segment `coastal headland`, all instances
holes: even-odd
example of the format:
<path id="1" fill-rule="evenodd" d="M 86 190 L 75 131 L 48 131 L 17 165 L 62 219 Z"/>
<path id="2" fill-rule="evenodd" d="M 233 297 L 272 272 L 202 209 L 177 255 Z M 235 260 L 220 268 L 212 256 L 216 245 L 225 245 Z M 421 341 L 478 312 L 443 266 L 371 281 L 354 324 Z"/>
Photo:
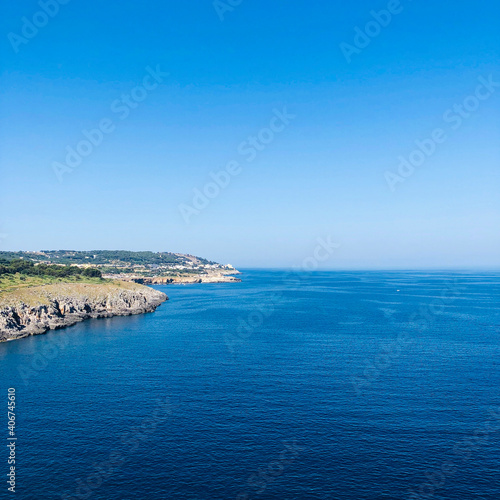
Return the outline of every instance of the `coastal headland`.
<path id="1" fill-rule="evenodd" d="M 241 280 L 233 275 L 236 274 L 241 274 L 235 270 L 234 271 L 225 273 L 223 272 L 210 271 L 202 274 L 172 276 L 152 276 L 148 277 L 120 275 L 120 279 L 137 283 L 149 285 L 185 284 L 212 283 L 232 283 L 241 282 Z"/>
<path id="2" fill-rule="evenodd" d="M 79 268 L 83 271 L 90 268 L 97 269 L 103 278 L 147 284 L 178 284 L 201 283 L 218 283 L 237 282 L 242 281 L 234 276 L 240 274 L 231 264 L 222 264 L 189 254 L 142 251 L 144 252 L 98 250 L 92 251 L 77 251 L 60 250 L 56 251 L 20 252 L 0 252 L 0 265 L 2 259 L 10 261 L 21 259 L 25 261 L 33 262 L 35 266 L 71 266 Z"/>
<path id="3" fill-rule="evenodd" d="M 168 299 L 167 295 L 157 290 L 137 284 L 118 281 L 99 283 L 60 283 L 28 287 L 0 293 L 0 342 L 18 339 L 32 335 L 42 334 L 48 331 L 70 326 L 86 319 L 141 314 L 155 311 L 157 307 Z"/>
<path id="4" fill-rule="evenodd" d="M 0 342 L 17 339 L 72 325 L 85 319 L 132 315 L 152 312 L 169 298 L 164 293 L 143 285 L 240 282 L 234 275 L 240 273 L 230 265 L 223 265 L 190 255 L 167 253 L 112 251 L 79 252 L 75 251 L 45 251 L 41 252 L 0 252 Z"/>

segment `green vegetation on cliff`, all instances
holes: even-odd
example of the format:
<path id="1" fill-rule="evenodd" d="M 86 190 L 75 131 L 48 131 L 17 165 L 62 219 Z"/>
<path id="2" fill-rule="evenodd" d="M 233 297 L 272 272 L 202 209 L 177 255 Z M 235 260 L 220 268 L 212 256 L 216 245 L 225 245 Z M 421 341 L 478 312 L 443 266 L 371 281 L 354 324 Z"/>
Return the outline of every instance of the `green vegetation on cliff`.
<path id="1" fill-rule="evenodd" d="M 81 268 L 74 266 L 67 266 L 40 264 L 36 265 L 32 262 L 19 259 L 10 261 L 0 261 L 0 292 L 10 291 L 23 288 L 59 283 L 92 283 L 94 284 L 106 282 L 102 279 L 101 271 L 95 268 Z"/>
<path id="2" fill-rule="evenodd" d="M 27 276 L 46 276 L 62 278 L 79 275 L 85 277 L 102 277 L 101 271 L 95 268 L 81 268 L 74 266 L 62 265 L 50 265 L 41 263 L 36 265 L 31 261 L 22 259 L 16 259 L 9 261 L 0 261 L 0 276 L 19 273 L 20 275 Z"/>

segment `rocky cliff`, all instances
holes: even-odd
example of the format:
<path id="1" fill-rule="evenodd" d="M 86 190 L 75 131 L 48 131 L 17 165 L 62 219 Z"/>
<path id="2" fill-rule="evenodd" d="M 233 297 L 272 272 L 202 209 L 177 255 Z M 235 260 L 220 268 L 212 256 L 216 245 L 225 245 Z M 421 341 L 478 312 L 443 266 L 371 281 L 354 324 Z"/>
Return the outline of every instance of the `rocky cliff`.
<path id="1" fill-rule="evenodd" d="M 116 282 L 106 283 L 100 284 L 57 284 L 35 287 L 31 287 L 13 292 L 0 294 L 0 342 L 43 333 L 50 330 L 69 326 L 86 319 L 131 315 L 152 312 L 168 298 L 164 293 L 135 283 Z"/>
<path id="2" fill-rule="evenodd" d="M 228 283 L 241 282 L 242 280 L 231 275 L 219 273 L 208 273 L 210 274 L 187 276 L 163 277 L 164 276 L 148 277 L 135 277 L 131 280 L 136 283 L 147 284 L 159 284 L 163 285 L 170 284 L 187 284 L 210 283 Z"/>

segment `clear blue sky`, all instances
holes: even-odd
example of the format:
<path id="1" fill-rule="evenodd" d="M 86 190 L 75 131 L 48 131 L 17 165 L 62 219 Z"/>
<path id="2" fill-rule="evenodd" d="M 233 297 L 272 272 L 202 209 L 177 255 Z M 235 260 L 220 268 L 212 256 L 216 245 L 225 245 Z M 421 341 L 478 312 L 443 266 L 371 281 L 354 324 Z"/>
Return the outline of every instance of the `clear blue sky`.
<path id="1" fill-rule="evenodd" d="M 321 266 L 339 268 L 499 267 L 500 263 L 500 119 L 500 86 L 489 95 L 482 89 L 478 110 L 473 97 L 482 77 L 499 83 L 500 7 L 498 1 L 401 1 L 400 6 L 384 0 L 346 2 L 291 0 L 284 2 L 249 0 L 218 14 L 211 0 L 156 0 L 111 2 L 71 0 L 46 20 L 37 1 L 6 2 L 1 22 L 2 84 L 0 99 L 0 250 L 70 249 L 124 249 L 186 252 L 242 267 L 296 266 L 314 254 L 317 238 L 329 236 L 342 246 Z M 178 206 L 192 205 L 193 189 L 205 189 L 212 172 L 222 171 L 231 160 L 239 163 L 241 172 L 186 224 Z M 96 128 L 103 119 L 111 119 L 113 131 L 75 168 L 58 179 L 52 165 L 65 163 L 66 147 L 75 147 L 85 138 L 81 131 Z M 416 148 L 415 141 L 429 139 L 438 127 L 447 137 L 414 173 L 390 190 L 386 172 L 397 173 L 400 156 L 408 157 Z M 254 156 L 241 144 L 268 127 L 275 112 L 285 110 L 296 117 Z M 132 101 L 126 113 L 118 102 L 144 80 L 149 66 L 170 74 L 140 102 Z M 363 30 L 374 18 L 370 11 L 383 11 L 390 4 L 396 12 L 386 27 L 369 24 L 373 37 L 354 43 L 356 26 Z M 471 111 L 459 121 L 453 107 L 466 101 Z M 356 48 L 349 63 L 340 46 L 343 42 Z M 41 27 L 24 27 L 23 16 Z M 260 136 L 269 139 L 269 129 Z"/>

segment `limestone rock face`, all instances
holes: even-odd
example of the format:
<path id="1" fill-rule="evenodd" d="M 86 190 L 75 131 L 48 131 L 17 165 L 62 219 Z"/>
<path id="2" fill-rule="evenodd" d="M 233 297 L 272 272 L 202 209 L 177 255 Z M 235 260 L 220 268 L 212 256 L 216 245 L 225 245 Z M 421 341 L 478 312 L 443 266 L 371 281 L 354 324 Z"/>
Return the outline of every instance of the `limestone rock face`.
<path id="1" fill-rule="evenodd" d="M 155 311 L 157 307 L 168 299 L 164 293 L 138 284 L 126 283 L 115 284 L 107 283 L 102 285 L 86 284 L 64 284 L 50 285 L 28 289 L 17 295 L 0 297 L 0 342 L 43 333 L 47 331 L 72 325 L 85 319 L 132 315 L 146 313 Z"/>
<path id="2" fill-rule="evenodd" d="M 133 278 L 133 281 L 137 283 L 148 284 L 160 284 L 164 285 L 169 284 L 187 284 L 210 283 L 232 283 L 241 282 L 242 280 L 236 277 L 227 274 L 217 273 L 210 273 L 210 274 L 187 276 L 165 277 L 160 276 L 154 277 L 149 277 Z"/>

